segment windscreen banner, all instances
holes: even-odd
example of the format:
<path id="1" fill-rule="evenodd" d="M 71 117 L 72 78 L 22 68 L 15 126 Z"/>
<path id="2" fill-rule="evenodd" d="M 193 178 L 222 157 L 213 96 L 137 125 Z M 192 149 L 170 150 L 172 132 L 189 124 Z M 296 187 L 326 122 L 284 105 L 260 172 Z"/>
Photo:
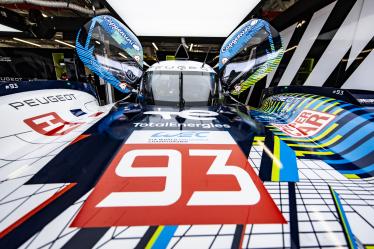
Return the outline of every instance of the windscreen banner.
<path id="1" fill-rule="evenodd" d="M 102 15 L 93 18 L 80 29 L 76 39 L 76 49 L 80 59 L 88 68 L 108 83 L 112 84 L 115 88 L 124 93 L 129 93 L 142 76 L 143 58 L 143 49 L 137 37 L 124 25 L 113 17 L 106 15 Z"/>
<path id="2" fill-rule="evenodd" d="M 220 50 L 219 63 L 219 68 L 221 72 L 221 80 L 224 87 L 234 95 L 238 95 L 252 86 L 264 77 L 275 68 L 277 67 L 283 55 L 284 51 L 281 38 L 278 32 L 266 21 L 259 19 L 251 19 L 242 25 L 227 38 Z"/>

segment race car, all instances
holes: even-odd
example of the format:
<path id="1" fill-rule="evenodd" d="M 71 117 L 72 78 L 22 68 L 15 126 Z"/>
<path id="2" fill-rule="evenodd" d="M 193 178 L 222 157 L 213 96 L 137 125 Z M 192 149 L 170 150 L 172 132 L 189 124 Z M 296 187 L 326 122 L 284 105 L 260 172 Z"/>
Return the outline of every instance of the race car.
<path id="1" fill-rule="evenodd" d="M 374 198 L 373 175 L 374 169 L 373 108 L 362 105 L 373 96 L 362 91 L 292 87 L 267 88 L 263 93 L 260 109 L 250 108 L 239 102 L 237 96 L 244 92 L 277 66 L 284 53 L 280 36 L 267 22 L 257 19 L 250 20 L 234 31 L 222 46 L 218 73 L 205 63 L 193 61 L 167 61 L 155 63 L 143 73 L 143 53 L 138 39 L 122 24 L 111 16 L 97 16 L 81 28 L 77 36 L 77 53 L 88 68 L 121 92 L 128 94 L 129 98 L 104 106 L 98 104 L 96 91 L 88 84 L 64 81 L 18 82 L 1 83 L 0 109 L 8 117 L 1 122 L 0 137 L 0 214 L 0 248 L 332 248 L 370 248 L 374 243 Z"/>

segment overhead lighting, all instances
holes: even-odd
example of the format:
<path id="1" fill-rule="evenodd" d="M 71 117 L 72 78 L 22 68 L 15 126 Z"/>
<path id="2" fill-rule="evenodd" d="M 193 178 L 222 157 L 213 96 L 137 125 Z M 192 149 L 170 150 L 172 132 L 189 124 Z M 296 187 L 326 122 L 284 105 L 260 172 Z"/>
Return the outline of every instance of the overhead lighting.
<path id="1" fill-rule="evenodd" d="M 2 24 L 0 24 L 0 32 L 23 32 L 19 30 L 18 30 Z"/>
<path id="2" fill-rule="evenodd" d="M 299 28 L 307 21 L 303 20 L 301 22 L 297 24 L 296 28 Z"/>
<path id="3" fill-rule="evenodd" d="M 75 46 L 60 40 L 56 39 L 54 41 L 56 42 L 64 45 L 72 48 L 75 48 Z"/>
<path id="4" fill-rule="evenodd" d="M 189 49 L 189 51 L 192 51 L 194 44 L 192 42 Z"/>
<path id="5" fill-rule="evenodd" d="M 31 45 L 39 47 L 43 47 L 41 45 L 31 42 L 21 39 L 17 38 L 14 37 L 13 40 L 17 40 L 16 41 Z"/>
<path id="6" fill-rule="evenodd" d="M 285 53 L 297 48 L 297 46 L 292 46 L 294 47 L 289 48 L 286 50 L 285 50 L 284 54 Z"/>
<path id="7" fill-rule="evenodd" d="M 42 13 L 42 15 L 45 19 L 46 18 L 48 17 L 49 16 L 44 13 Z"/>
<path id="8" fill-rule="evenodd" d="M 122 57 L 126 59 L 129 58 L 123 54 L 121 52 L 117 53 Z"/>
<path id="9" fill-rule="evenodd" d="M 354 59 L 352 60 L 361 60 L 365 58 L 362 57 L 358 57 Z M 342 59 L 342 62 L 347 62 L 351 60 L 348 59 Z"/>
<path id="10" fill-rule="evenodd" d="M 188 37 L 227 37 L 244 19 L 254 8 L 261 0 L 237 0 L 230 4 L 227 0 L 189 0 L 187 4 L 181 5 L 181 1 L 169 0 L 156 1 L 154 0 L 138 0 L 135 5 L 133 0 L 107 0 L 106 2 L 112 7 L 137 36 L 165 36 Z M 139 16 L 139 6 L 147 6 L 147 8 L 142 8 L 142 14 Z"/>
<path id="11" fill-rule="evenodd" d="M 152 43 L 153 47 L 158 51 L 159 50 L 155 43 L 153 41 Z"/>
<path id="12" fill-rule="evenodd" d="M 374 50 L 374 49 L 369 49 L 363 51 L 360 53 L 368 53 L 372 51 L 373 50 Z"/>
<path id="13" fill-rule="evenodd" d="M 99 41 L 95 40 L 95 43 L 99 45 L 101 44 Z"/>

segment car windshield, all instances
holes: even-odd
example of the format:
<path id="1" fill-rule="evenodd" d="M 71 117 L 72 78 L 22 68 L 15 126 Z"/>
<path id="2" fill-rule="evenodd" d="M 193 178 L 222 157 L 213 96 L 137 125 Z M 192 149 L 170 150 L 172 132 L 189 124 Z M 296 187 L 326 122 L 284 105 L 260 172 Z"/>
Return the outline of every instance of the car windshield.
<path id="1" fill-rule="evenodd" d="M 148 71 L 145 77 L 144 83 L 147 101 L 157 105 L 172 105 L 174 106 L 178 104 L 180 99 L 180 83 L 181 71 Z M 182 93 L 185 106 L 205 106 L 209 104 L 214 92 L 215 74 L 213 73 L 205 72 L 183 71 L 183 89 Z"/>

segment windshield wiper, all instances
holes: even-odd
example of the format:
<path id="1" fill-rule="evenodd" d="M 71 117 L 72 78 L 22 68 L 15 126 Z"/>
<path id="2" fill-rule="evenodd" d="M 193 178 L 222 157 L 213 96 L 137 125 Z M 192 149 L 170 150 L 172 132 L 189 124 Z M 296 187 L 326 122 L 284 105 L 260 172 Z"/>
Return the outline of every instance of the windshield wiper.
<path id="1" fill-rule="evenodd" d="M 179 83 L 179 108 L 181 112 L 183 110 L 185 105 L 185 101 L 183 97 L 183 72 L 180 72 Z"/>

